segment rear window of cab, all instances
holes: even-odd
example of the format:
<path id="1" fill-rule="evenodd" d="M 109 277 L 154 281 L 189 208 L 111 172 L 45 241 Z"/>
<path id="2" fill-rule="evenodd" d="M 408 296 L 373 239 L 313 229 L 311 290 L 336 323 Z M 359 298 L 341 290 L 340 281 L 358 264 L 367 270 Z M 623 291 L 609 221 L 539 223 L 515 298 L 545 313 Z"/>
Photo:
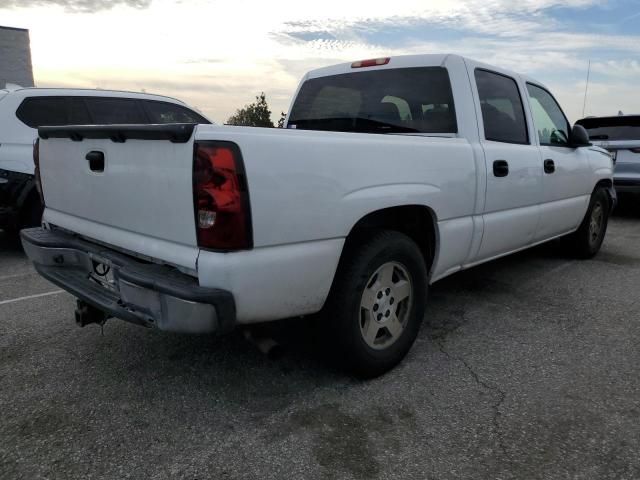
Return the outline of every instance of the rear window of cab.
<path id="1" fill-rule="evenodd" d="M 448 71 L 442 67 L 413 67 L 354 72 L 310 79 L 303 84 L 292 109 L 287 127 L 297 129 L 368 133 L 458 133 L 453 96 Z"/>

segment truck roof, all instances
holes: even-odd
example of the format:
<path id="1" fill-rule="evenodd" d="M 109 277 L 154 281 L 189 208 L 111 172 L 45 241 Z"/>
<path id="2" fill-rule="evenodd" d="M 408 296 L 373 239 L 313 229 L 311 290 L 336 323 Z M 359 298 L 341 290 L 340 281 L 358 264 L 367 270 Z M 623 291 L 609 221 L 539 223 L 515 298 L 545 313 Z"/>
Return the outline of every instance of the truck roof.
<path id="1" fill-rule="evenodd" d="M 507 69 L 487 64 L 457 54 L 447 53 L 442 54 L 427 54 L 405 55 L 389 56 L 390 60 L 388 64 L 358 69 L 354 70 L 351 62 L 342 63 L 312 70 L 307 73 L 303 80 L 320 77 L 362 71 L 367 71 L 371 68 L 378 69 L 405 68 L 424 66 L 443 66 L 448 59 L 453 57 L 474 62 L 491 70 L 496 70 L 502 73 L 515 77 L 519 77 L 525 80 L 543 86 L 545 85 L 532 78 Z M 387 58 L 383 56 L 380 58 Z"/>

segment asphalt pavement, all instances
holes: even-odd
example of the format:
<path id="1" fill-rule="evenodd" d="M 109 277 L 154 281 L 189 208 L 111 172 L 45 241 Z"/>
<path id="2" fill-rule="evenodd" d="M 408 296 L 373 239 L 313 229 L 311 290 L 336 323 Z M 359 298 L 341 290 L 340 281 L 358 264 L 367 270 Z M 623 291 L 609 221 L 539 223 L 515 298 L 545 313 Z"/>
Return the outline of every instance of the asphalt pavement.
<path id="1" fill-rule="evenodd" d="M 279 336 L 285 344 L 285 356 L 272 361 L 246 342 L 240 332 L 223 337 L 167 334 L 112 320 L 104 326 L 75 327 L 73 298 L 37 275 L 18 246 L 0 232 L 0 478 L 5 479 L 377 479 L 640 479 L 640 209 L 613 217 L 601 254 L 589 261 L 570 260 L 553 245 L 546 245 L 454 275 L 432 286 L 424 325 L 408 358 L 391 373 L 371 381 L 356 381 L 329 367 L 319 352 L 331 350 L 331 344 L 323 344 L 298 320 L 278 325 Z"/>

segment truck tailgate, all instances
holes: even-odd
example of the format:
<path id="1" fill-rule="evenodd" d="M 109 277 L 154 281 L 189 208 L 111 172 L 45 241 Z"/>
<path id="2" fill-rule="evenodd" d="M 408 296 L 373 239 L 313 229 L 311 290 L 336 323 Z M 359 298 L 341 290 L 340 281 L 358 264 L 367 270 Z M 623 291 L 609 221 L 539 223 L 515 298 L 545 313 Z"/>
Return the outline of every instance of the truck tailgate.
<path id="1" fill-rule="evenodd" d="M 70 230 L 147 256 L 195 270 L 198 251 L 196 237 L 192 185 L 193 141 L 193 125 L 147 126 L 67 127 L 41 127 L 40 132 L 40 170 L 46 207 L 45 220 Z M 100 168 L 100 156 L 104 157 L 104 168 Z M 98 161 L 90 162 L 91 155 Z"/>

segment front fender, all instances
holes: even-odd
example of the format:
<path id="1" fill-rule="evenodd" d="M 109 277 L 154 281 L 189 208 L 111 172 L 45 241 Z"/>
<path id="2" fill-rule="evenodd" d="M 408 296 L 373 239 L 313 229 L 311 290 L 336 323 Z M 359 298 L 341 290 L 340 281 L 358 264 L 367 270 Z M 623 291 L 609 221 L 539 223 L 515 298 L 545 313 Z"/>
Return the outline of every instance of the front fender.
<path id="1" fill-rule="evenodd" d="M 613 185 L 612 184 L 608 184 L 604 186 L 606 190 L 610 200 L 610 213 L 614 210 L 617 205 L 618 202 L 617 193 Z"/>

